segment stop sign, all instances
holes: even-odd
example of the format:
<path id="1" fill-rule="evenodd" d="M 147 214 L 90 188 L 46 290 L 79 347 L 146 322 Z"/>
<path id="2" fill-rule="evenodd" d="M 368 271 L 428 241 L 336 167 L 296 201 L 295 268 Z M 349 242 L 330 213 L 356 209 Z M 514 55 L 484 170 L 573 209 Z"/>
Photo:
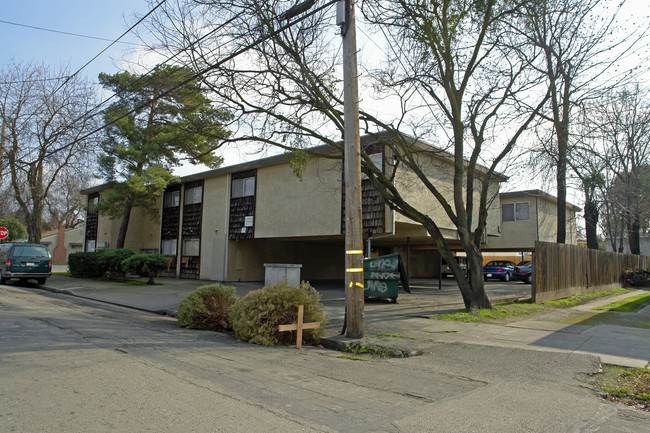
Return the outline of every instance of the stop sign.
<path id="1" fill-rule="evenodd" d="M 0 239 L 5 239 L 9 235 L 9 231 L 4 227 L 0 227 Z"/>

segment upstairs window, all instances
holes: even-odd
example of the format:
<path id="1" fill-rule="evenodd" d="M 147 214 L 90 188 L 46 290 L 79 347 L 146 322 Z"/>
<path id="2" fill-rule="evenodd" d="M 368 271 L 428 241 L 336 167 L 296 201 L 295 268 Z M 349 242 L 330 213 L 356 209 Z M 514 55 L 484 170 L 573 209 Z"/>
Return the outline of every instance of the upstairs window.
<path id="1" fill-rule="evenodd" d="M 164 198 L 164 207 L 168 208 L 169 207 L 178 207 L 180 204 L 180 191 L 176 190 L 178 191 L 169 191 L 165 193 Z"/>
<path id="2" fill-rule="evenodd" d="M 255 194 L 255 176 L 238 179 L 233 179 L 232 184 L 232 198 L 236 198 L 254 196 Z"/>
<path id="3" fill-rule="evenodd" d="M 186 205 L 197 204 L 202 202 L 202 186 L 196 186 L 198 187 L 185 188 L 184 204 Z"/>
<path id="4" fill-rule="evenodd" d="M 529 220 L 530 216 L 529 202 L 519 202 L 517 203 L 512 203 L 502 204 L 502 221 L 514 221 Z"/>

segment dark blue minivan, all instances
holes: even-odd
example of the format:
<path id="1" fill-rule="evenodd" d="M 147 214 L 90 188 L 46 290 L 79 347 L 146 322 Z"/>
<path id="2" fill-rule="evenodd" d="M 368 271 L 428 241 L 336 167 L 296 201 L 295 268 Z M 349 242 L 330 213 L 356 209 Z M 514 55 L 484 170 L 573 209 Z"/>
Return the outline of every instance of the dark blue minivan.
<path id="1" fill-rule="evenodd" d="M 47 278 L 51 277 L 52 265 L 52 259 L 47 247 L 45 245 L 33 243 L 6 243 L 0 245 L 0 284 L 4 284 L 8 280 L 13 278 L 25 281 L 28 279 L 35 279 L 39 285 L 44 284 Z"/>

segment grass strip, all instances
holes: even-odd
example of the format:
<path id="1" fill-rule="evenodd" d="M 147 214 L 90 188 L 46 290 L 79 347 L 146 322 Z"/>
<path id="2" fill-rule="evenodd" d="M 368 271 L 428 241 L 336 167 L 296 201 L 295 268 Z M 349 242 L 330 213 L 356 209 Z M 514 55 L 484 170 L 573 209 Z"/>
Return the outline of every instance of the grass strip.
<path id="1" fill-rule="evenodd" d="M 642 294 L 625 299 L 617 301 L 607 305 L 596 308 L 596 310 L 614 311 L 621 312 L 635 312 L 640 310 L 645 304 L 650 303 L 650 293 L 645 293 L 647 294 Z"/>
<path id="2" fill-rule="evenodd" d="M 539 312 L 549 311 L 553 309 L 571 307 L 585 303 L 596 298 L 616 295 L 631 292 L 629 289 L 620 288 L 611 290 L 573 296 L 569 298 L 552 301 L 541 304 L 512 302 L 495 304 L 493 309 L 479 309 L 475 315 L 470 314 L 467 310 L 463 310 L 432 316 L 432 319 L 438 320 L 455 321 L 470 323 L 506 323 L 519 317 Z"/>
<path id="3" fill-rule="evenodd" d="M 632 292 L 633 290 L 622 288 L 612 290 L 590 293 L 580 295 L 572 296 L 568 298 L 560 299 L 546 302 L 544 305 L 555 307 L 563 308 L 576 306 L 587 302 L 593 299 L 601 297 L 617 295 L 618 294 L 623 294 Z"/>
<path id="4" fill-rule="evenodd" d="M 513 302 L 496 304 L 494 309 L 479 309 L 475 316 L 464 310 L 436 315 L 431 319 L 451 321 L 457 321 L 469 323 L 483 323 L 498 322 L 502 320 L 523 316 L 545 309 L 543 305 L 528 303 L 518 303 Z"/>

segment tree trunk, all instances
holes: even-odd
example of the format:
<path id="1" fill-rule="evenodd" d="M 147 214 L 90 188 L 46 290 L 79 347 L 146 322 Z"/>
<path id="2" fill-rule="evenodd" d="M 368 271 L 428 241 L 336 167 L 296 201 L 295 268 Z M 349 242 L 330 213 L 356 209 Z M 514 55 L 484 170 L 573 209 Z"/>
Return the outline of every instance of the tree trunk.
<path id="1" fill-rule="evenodd" d="M 128 198 L 125 204 L 125 209 L 122 218 L 115 248 L 119 249 L 124 247 L 127 232 L 130 218 L 131 211 L 133 206 L 133 198 Z"/>
<path id="2" fill-rule="evenodd" d="M 485 291 L 483 273 L 483 260 L 481 252 L 474 244 L 470 233 L 465 230 L 459 229 L 458 231 L 465 251 L 467 255 L 467 276 L 455 272 L 455 276 L 462 293 L 466 309 L 472 314 L 475 314 L 478 309 L 491 309 L 492 306 Z"/>
<path id="3" fill-rule="evenodd" d="M 628 236 L 628 241 L 630 249 L 630 254 L 640 255 L 640 219 L 638 214 L 633 216 L 632 221 L 628 222 L 627 226 Z"/>
<path id="4" fill-rule="evenodd" d="M 599 216 L 599 212 L 597 204 L 588 197 L 587 198 L 585 204 L 585 215 L 584 213 L 586 231 L 587 245 L 588 248 L 597 250 L 598 248 L 597 228 Z"/>
<path id="5" fill-rule="evenodd" d="M 28 238 L 29 242 L 37 243 L 41 243 L 42 229 L 42 206 L 35 206 L 35 208 L 30 210 L 30 212 L 25 212 L 26 216 L 26 226 L 28 234 Z"/>
<path id="6" fill-rule="evenodd" d="M 472 296 L 470 306 L 466 305 L 467 309 L 472 313 L 479 309 L 489 309 L 493 308 L 485 291 L 483 268 L 483 260 L 481 252 L 477 250 L 473 250 L 471 254 L 468 253 L 468 275 Z"/>
<path id="7" fill-rule="evenodd" d="M 621 217 L 620 222 L 619 220 L 620 227 L 620 231 L 616 230 L 617 236 L 616 234 L 618 241 L 618 248 L 615 250 L 622 254 L 624 251 L 624 244 L 626 228 L 625 218 Z"/>
<path id="8" fill-rule="evenodd" d="M 564 140 L 560 138 L 558 141 L 558 155 L 557 178 L 557 243 L 566 243 L 566 182 L 567 160 L 567 142 L 561 143 Z"/>

